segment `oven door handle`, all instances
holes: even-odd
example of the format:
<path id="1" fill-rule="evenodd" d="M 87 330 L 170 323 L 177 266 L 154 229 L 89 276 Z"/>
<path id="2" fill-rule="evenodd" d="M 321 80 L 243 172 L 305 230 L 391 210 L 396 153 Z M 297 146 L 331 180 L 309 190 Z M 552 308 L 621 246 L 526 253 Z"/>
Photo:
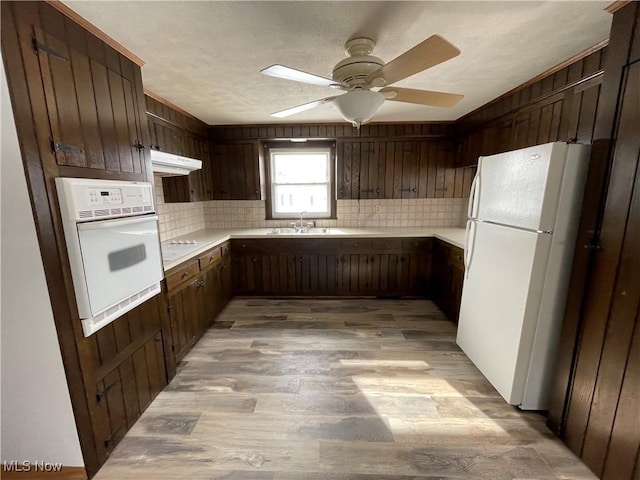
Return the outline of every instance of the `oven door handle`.
<path id="1" fill-rule="evenodd" d="M 127 226 L 150 221 L 158 221 L 158 215 L 153 215 L 149 216 L 140 216 L 125 218 L 120 218 L 76 224 L 79 231 L 94 230 L 99 230 L 122 226 Z"/>

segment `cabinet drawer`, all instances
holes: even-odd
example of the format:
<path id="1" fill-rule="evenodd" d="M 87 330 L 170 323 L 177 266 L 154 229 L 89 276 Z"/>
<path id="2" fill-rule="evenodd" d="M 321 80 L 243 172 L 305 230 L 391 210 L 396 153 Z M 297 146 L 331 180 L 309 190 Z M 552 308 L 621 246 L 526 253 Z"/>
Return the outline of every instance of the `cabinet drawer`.
<path id="1" fill-rule="evenodd" d="M 229 242 L 225 242 L 220 248 L 222 257 L 223 256 L 225 256 L 229 255 L 230 251 L 230 246 Z"/>
<path id="2" fill-rule="evenodd" d="M 432 243 L 432 238 L 409 238 L 402 240 L 402 244 L 403 250 L 414 251 L 420 251 L 422 252 L 430 250 Z"/>
<path id="3" fill-rule="evenodd" d="M 197 276 L 199 272 L 199 265 L 198 261 L 194 261 L 194 262 L 184 267 L 178 271 L 166 277 L 167 289 L 169 291 Z"/>
<path id="4" fill-rule="evenodd" d="M 354 238 L 350 239 L 340 239 L 339 244 L 340 252 L 357 252 L 365 250 L 370 250 L 372 243 L 371 239 L 361 238 Z"/>
<path id="5" fill-rule="evenodd" d="M 221 251 L 221 247 L 217 247 L 210 250 L 198 258 L 198 261 L 200 270 L 204 270 L 213 264 L 220 259 L 221 259 L 222 255 Z"/>
<path id="6" fill-rule="evenodd" d="M 464 253 L 463 249 L 456 247 L 451 246 L 449 250 L 449 261 L 452 265 L 464 270 Z"/>
<path id="7" fill-rule="evenodd" d="M 382 238 L 380 239 L 375 239 L 371 240 L 371 245 L 373 250 L 375 251 L 402 250 L 402 242 L 400 239 L 388 238 Z"/>

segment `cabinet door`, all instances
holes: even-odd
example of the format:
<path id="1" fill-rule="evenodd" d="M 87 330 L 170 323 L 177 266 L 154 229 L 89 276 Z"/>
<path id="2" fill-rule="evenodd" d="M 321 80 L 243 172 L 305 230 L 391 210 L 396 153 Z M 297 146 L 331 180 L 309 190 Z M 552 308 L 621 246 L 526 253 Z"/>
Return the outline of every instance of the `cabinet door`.
<path id="1" fill-rule="evenodd" d="M 95 46 L 76 42 L 77 50 L 72 49 L 63 41 L 34 27 L 33 40 L 38 56 L 51 132 L 52 145 L 58 165 L 127 173 L 140 175 L 140 180 L 146 179 L 145 158 L 142 149 L 144 118 L 141 113 L 140 102 L 142 87 L 135 74 L 135 66 L 111 49 L 94 51 Z"/>
<path id="2" fill-rule="evenodd" d="M 409 287 L 412 295 L 430 296 L 431 292 L 431 275 L 432 267 L 431 265 L 432 257 L 430 252 L 421 252 L 417 253 L 410 253 L 409 258 L 410 269 L 409 276 Z"/>
<path id="3" fill-rule="evenodd" d="M 212 147 L 212 169 L 213 173 L 212 184 L 212 199 L 251 200 L 260 199 L 259 166 L 257 150 L 253 143 L 239 143 L 237 144 L 220 144 Z"/>
<path id="4" fill-rule="evenodd" d="M 198 328 L 197 326 L 201 310 L 198 297 L 199 279 L 193 282 L 169 298 L 169 306 L 172 338 L 173 342 L 172 348 L 176 362 L 180 361 L 195 342 Z"/>
<path id="5" fill-rule="evenodd" d="M 220 289 L 219 266 L 222 262 L 221 259 L 200 276 L 200 286 L 198 293 L 200 298 L 201 306 L 199 332 L 199 336 L 203 334 L 209 327 L 214 320 L 218 312 L 216 310 L 220 302 Z"/>
<path id="6" fill-rule="evenodd" d="M 409 276 L 409 254 L 392 254 L 389 256 L 388 283 L 388 292 L 392 295 L 404 295 L 410 293 Z"/>
<path id="7" fill-rule="evenodd" d="M 237 294 L 262 294 L 262 259 L 260 255 L 256 253 L 246 252 L 233 253 L 233 291 Z"/>
<path id="8" fill-rule="evenodd" d="M 451 320 L 457 325 L 459 317 L 464 277 L 464 270 L 454 265 L 451 270 L 451 295 L 449 313 L 450 313 L 449 318 Z"/>
<path id="9" fill-rule="evenodd" d="M 155 141 L 153 148 L 161 151 L 178 155 L 183 155 L 183 134 L 179 128 L 161 120 L 154 118 L 151 121 L 151 129 L 152 137 Z"/>
<path id="10" fill-rule="evenodd" d="M 384 186 L 386 142 L 339 141 L 337 147 L 337 168 L 336 172 L 337 194 L 337 199 L 370 199 L 385 198 Z"/>
<path id="11" fill-rule="evenodd" d="M 233 294 L 232 271 L 231 255 L 227 255 L 223 257 L 223 261 L 221 267 L 221 274 L 222 294 L 221 303 L 222 301 L 221 311 L 228 302 Z"/>
<path id="12" fill-rule="evenodd" d="M 202 168 L 190 173 L 186 176 L 163 177 L 163 182 L 164 198 L 166 203 L 187 202 L 193 202 L 204 201 L 213 199 L 213 189 L 212 185 L 214 173 L 212 168 L 212 164 L 209 158 L 207 140 L 184 130 L 184 148 L 183 155 L 188 157 L 197 159 L 202 161 Z"/>
<path id="13" fill-rule="evenodd" d="M 432 272 L 433 283 L 432 290 L 432 297 L 437 306 L 442 310 L 443 310 L 446 289 L 445 285 L 446 283 L 445 279 L 447 274 L 447 265 L 449 254 L 449 247 L 440 240 L 436 240 L 434 247 L 434 254 Z"/>
<path id="14" fill-rule="evenodd" d="M 91 417 L 96 437 L 96 447 L 99 458 L 104 461 L 113 449 L 135 422 L 150 403 L 167 384 L 166 373 L 162 344 L 162 333 L 158 332 L 152 336 L 129 357 L 120 363 L 118 367 L 112 370 L 96 383 L 95 392 L 92 398 Z"/>

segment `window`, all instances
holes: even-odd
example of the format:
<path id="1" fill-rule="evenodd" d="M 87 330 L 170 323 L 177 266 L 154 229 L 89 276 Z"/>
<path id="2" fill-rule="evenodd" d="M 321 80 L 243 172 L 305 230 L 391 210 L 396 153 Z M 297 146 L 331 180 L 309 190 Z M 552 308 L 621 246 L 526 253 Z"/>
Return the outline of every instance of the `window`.
<path id="1" fill-rule="evenodd" d="M 272 214 L 267 218 L 278 219 L 298 218 L 302 211 L 306 218 L 334 218 L 335 195 L 333 193 L 333 180 L 334 150 L 332 145 L 323 142 L 319 143 L 292 146 L 291 144 L 267 145 L 265 158 L 268 162 L 270 187 L 267 208 L 267 215 Z"/>

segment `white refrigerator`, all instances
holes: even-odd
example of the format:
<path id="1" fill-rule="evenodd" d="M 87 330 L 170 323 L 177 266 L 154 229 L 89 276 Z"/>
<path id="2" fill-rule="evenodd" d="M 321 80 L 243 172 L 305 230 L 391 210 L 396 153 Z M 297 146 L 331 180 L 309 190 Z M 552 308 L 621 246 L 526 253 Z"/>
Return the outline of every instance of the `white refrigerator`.
<path id="1" fill-rule="evenodd" d="M 459 346 L 508 403 L 526 410 L 546 410 L 556 350 L 562 321 L 589 156 L 588 146 L 556 142 L 491 156 L 480 157 L 470 196 L 465 249 L 465 275 L 457 336 Z"/>

